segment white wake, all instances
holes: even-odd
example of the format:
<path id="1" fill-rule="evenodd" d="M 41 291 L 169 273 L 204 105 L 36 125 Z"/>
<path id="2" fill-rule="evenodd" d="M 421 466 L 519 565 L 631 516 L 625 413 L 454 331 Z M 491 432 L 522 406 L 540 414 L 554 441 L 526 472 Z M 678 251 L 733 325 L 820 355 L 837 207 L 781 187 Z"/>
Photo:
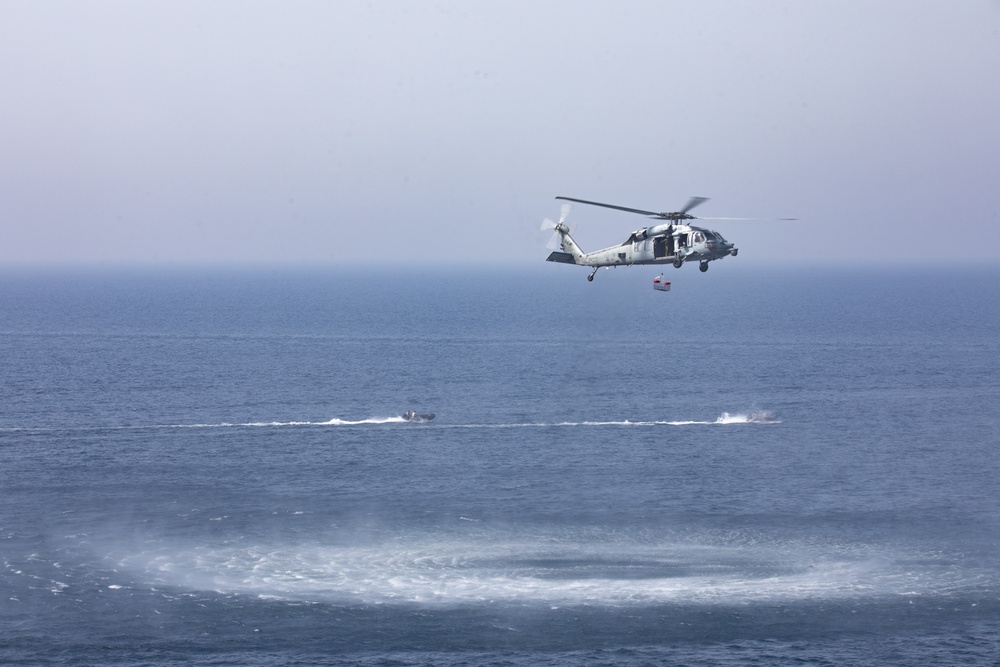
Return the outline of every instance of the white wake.
<path id="1" fill-rule="evenodd" d="M 401 538 L 381 545 L 295 545 L 209 546 L 139 553 L 122 558 L 116 565 L 158 588 L 164 586 L 293 601 L 380 604 L 427 604 L 534 603 L 557 606 L 688 603 L 703 604 L 854 598 L 878 595 L 920 595 L 936 592 L 928 587 L 938 576 L 917 570 L 894 556 L 856 547 L 817 550 L 814 545 L 723 544 L 710 542 L 665 541 L 660 543 L 613 542 L 564 542 L 551 538 L 507 541 L 458 539 L 413 540 Z"/>
<path id="2" fill-rule="evenodd" d="M 759 424 L 780 424 L 781 420 L 768 411 L 757 410 L 755 411 L 735 413 L 724 412 L 714 420 L 645 420 L 641 419 L 534 422 L 492 423 L 451 423 L 446 420 L 438 420 L 433 423 L 421 423 L 422 427 L 485 429 L 568 427 L 604 427 L 611 426 L 636 427 Z M 335 418 L 322 421 L 265 421 L 238 423 L 223 422 L 217 423 L 159 425 L 154 428 L 239 428 L 264 427 L 354 426 L 396 424 L 410 424 L 401 417 L 373 417 L 358 420 Z"/>
<path id="3" fill-rule="evenodd" d="M 324 420 L 266 420 L 239 422 L 228 421 L 137 425 L 101 425 L 77 426 L 64 428 L 52 427 L 14 426 L 0 428 L 0 432 L 32 432 L 39 433 L 73 431 L 117 430 L 184 429 L 271 428 L 347 427 L 381 426 L 390 425 L 415 425 L 421 428 L 443 428 L 490 429 L 571 427 L 639 427 L 729 425 L 752 424 L 779 424 L 783 421 L 767 411 L 758 410 L 749 412 L 734 413 L 724 412 L 714 420 L 646 420 L 640 419 L 520 422 L 504 423 L 475 423 L 449 422 L 446 418 L 433 421 L 415 423 L 398 416 L 349 419 L 335 417 Z"/>

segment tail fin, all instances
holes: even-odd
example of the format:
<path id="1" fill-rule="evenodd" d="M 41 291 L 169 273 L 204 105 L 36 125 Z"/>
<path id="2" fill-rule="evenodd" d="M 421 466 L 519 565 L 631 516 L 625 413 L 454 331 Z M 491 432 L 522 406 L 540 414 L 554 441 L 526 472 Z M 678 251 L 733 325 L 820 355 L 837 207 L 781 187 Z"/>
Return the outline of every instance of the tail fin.
<path id="1" fill-rule="evenodd" d="M 549 242 L 548 247 L 554 249 L 557 242 L 561 251 L 555 251 L 550 254 L 546 261 L 571 264 L 583 264 L 584 254 L 571 236 L 565 222 L 571 211 L 570 203 L 564 203 L 561 207 L 561 214 L 557 224 L 548 219 L 542 222 L 542 231 L 549 229 L 553 230 L 553 235 Z"/>
<path id="2" fill-rule="evenodd" d="M 554 229 L 560 240 L 562 251 L 555 251 L 550 254 L 546 261 L 571 264 L 581 264 L 584 253 L 572 238 L 567 227 L 560 222 Z"/>
<path id="3" fill-rule="evenodd" d="M 572 264 L 576 264 L 576 260 L 570 253 L 555 251 L 553 251 L 546 260 L 552 262 Z"/>

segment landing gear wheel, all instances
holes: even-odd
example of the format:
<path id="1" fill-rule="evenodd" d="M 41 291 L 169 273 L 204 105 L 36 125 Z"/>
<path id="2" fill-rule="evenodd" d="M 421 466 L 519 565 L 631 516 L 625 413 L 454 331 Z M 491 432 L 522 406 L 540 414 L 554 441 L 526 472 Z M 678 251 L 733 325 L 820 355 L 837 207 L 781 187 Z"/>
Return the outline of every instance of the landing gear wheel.
<path id="1" fill-rule="evenodd" d="M 600 267 L 595 267 L 593 271 L 587 277 L 588 281 L 592 282 L 594 279 L 594 277 Z"/>
<path id="2" fill-rule="evenodd" d="M 673 266 L 678 269 L 682 267 L 683 260 L 679 259 L 675 259 L 673 262 Z"/>
<path id="3" fill-rule="evenodd" d="M 707 271 L 709 266 L 707 262 L 701 262 L 699 266 L 699 270 L 702 272 L 706 272 Z"/>

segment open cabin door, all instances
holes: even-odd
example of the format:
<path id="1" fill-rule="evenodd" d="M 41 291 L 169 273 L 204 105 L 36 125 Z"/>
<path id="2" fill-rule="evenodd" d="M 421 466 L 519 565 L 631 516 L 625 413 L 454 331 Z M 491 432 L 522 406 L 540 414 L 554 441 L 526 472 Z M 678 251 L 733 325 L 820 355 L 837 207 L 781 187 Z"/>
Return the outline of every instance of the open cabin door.
<path id="1" fill-rule="evenodd" d="M 671 257 L 674 255 L 674 239 L 673 235 L 667 235 L 665 236 L 661 236 L 654 239 L 653 252 L 654 250 L 654 259 L 659 259 Z"/>

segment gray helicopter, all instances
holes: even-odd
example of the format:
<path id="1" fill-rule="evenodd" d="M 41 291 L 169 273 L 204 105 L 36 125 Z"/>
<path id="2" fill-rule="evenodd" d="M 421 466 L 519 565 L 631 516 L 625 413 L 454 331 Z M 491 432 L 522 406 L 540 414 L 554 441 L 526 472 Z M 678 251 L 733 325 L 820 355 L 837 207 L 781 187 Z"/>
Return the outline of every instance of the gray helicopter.
<path id="1" fill-rule="evenodd" d="M 552 229 L 554 233 L 549 243 L 550 247 L 557 243 L 562 249 L 549 254 L 547 261 L 593 267 L 587 279 L 592 282 L 598 269 L 605 267 L 671 263 L 678 269 L 686 262 L 698 261 L 701 272 L 707 271 L 709 262 L 728 256 L 736 256 L 739 250 L 718 232 L 688 224 L 686 220 L 795 220 L 795 218 L 702 218 L 691 215 L 689 211 L 709 199 L 702 197 L 692 197 L 680 211 L 656 212 L 573 198 L 558 196 L 557 199 L 635 213 L 666 222 L 642 228 L 633 232 L 623 244 L 588 253 L 583 252 L 572 237 L 565 222 L 570 210 L 570 204 L 563 204 L 560 218 L 557 223 L 547 219 L 542 224 L 542 231 Z"/>

